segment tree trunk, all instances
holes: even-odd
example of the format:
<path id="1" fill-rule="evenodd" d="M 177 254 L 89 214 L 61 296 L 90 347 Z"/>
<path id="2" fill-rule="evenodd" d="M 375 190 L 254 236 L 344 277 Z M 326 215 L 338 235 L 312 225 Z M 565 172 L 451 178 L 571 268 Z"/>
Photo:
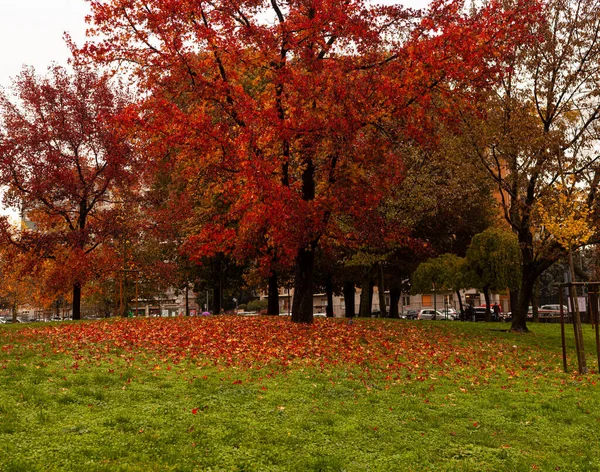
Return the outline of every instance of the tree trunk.
<path id="1" fill-rule="evenodd" d="M 523 267 L 523 276 L 520 289 L 519 288 L 517 302 L 512 312 L 512 321 L 511 330 L 519 332 L 528 332 L 527 324 L 526 323 L 529 304 L 532 296 L 535 279 L 529 274 L 530 268 L 524 266 Z"/>
<path id="2" fill-rule="evenodd" d="M 372 283 L 368 272 L 362 282 L 360 300 L 359 317 L 370 317 L 372 312 Z"/>
<path id="3" fill-rule="evenodd" d="M 213 314 L 218 315 L 216 314 L 220 314 L 221 308 L 221 301 L 222 297 L 220 291 L 220 282 L 216 282 L 213 286 Z"/>
<path id="4" fill-rule="evenodd" d="M 509 297 L 511 317 L 513 316 L 517 308 L 516 309 L 518 302 L 519 294 L 519 290 L 515 289 L 509 291 Z"/>
<path id="5" fill-rule="evenodd" d="M 81 284 L 77 281 L 73 286 L 73 299 L 72 320 L 81 320 Z"/>
<path id="6" fill-rule="evenodd" d="M 398 306 L 400 299 L 401 295 L 401 291 L 399 287 L 390 287 L 390 305 L 389 318 L 399 319 L 399 314 Z"/>
<path id="7" fill-rule="evenodd" d="M 539 295 L 540 287 L 539 276 L 534 285 L 534 291 L 533 289 L 531 304 L 532 308 L 533 322 L 538 324 L 539 320 Z"/>
<path id="8" fill-rule="evenodd" d="M 332 276 L 329 274 L 327 278 L 326 289 L 327 302 L 326 313 L 327 317 L 330 318 L 334 317 L 333 302 L 333 287 Z"/>
<path id="9" fill-rule="evenodd" d="M 12 319 L 13 323 L 16 323 L 17 317 L 17 307 L 18 309 L 17 302 L 17 297 L 15 293 L 15 296 L 13 300 L 12 309 Z"/>
<path id="10" fill-rule="evenodd" d="M 384 274 L 383 267 L 380 263 L 379 267 L 378 293 L 380 311 L 380 315 L 383 319 L 387 317 L 387 313 L 385 299 L 385 293 Z"/>
<path id="11" fill-rule="evenodd" d="M 314 250 L 317 246 L 318 241 L 318 237 L 305 246 L 299 249 L 296 258 L 294 284 L 294 294 L 291 321 L 298 323 L 312 323 L 314 318 L 313 315 L 313 283 L 314 265 L 315 257 Z M 302 199 L 307 202 L 314 200 L 315 196 L 316 185 L 314 176 L 315 168 L 313 161 L 309 158 L 304 160 L 304 169 L 302 173 Z"/>
<path id="12" fill-rule="evenodd" d="M 465 318 L 464 313 L 464 309 L 462 300 L 460 292 L 460 290 L 456 290 L 457 297 L 459 302 L 459 309 L 460 317 L 458 317 L 462 320 Z"/>
<path id="13" fill-rule="evenodd" d="M 313 283 L 314 261 L 314 252 L 311 245 L 300 249 L 296 259 L 296 266 L 294 282 L 294 294 L 292 308 L 292 321 L 299 323 L 313 323 Z"/>
<path id="14" fill-rule="evenodd" d="M 487 286 L 483 287 L 483 291 L 485 302 L 486 307 L 485 314 L 485 321 L 490 323 L 491 319 L 490 298 L 489 288 L 490 287 Z"/>
<path id="15" fill-rule="evenodd" d="M 277 316 L 280 314 L 279 309 L 279 297 L 278 276 L 277 272 L 273 270 L 270 274 L 268 280 L 268 298 L 267 315 Z"/>
<path id="16" fill-rule="evenodd" d="M 554 261 L 549 259 L 534 261 L 532 250 L 525 249 L 522 249 L 522 277 L 520 289 L 518 291 L 518 298 L 515 306 L 512 306 L 513 299 L 511 295 L 512 321 L 511 330 L 518 332 L 529 332 L 526 324 L 528 311 L 532 297 L 536 281 L 543 271 L 550 267 Z"/>
<path id="17" fill-rule="evenodd" d="M 578 370 L 580 374 L 587 374 L 588 372 L 586 361 L 584 345 L 580 315 L 577 300 L 576 286 L 572 285 L 575 281 L 575 273 L 573 260 L 572 249 L 569 249 L 569 264 L 571 280 L 570 293 L 571 304 L 573 315 L 573 321 L 575 341 L 578 363 Z"/>
<path id="18" fill-rule="evenodd" d="M 356 313 L 355 308 L 355 288 L 353 282 L 345 282 L 343 288 L 345 308 L 345 316 L 350 319 L 354 318 Z"/>

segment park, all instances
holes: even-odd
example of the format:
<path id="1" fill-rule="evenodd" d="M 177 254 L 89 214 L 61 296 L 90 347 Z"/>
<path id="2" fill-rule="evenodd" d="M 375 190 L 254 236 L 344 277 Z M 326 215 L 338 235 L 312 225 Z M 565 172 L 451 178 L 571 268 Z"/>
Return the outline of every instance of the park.
<path id="1" fill-rule="evenodd" d="M 0 471 L 600 471 L 595 445 L 600 426 L 598 385 L 600 245 L 600 8 L 597 0 L 434 0 L 416 9 L 392 0 L 85 0 L 82 38 L 60 32 L 70 57 L 43 70 L 25 63 L 0 96 Z"/>
<path id="2" fill-rule="evenodd" d="M 297 471 L 325 471 L 458 470 L 463 471 L 598 470 L 600 463 L 594 447 L 599 420 L 598 367 L 590 357 L 590 373 L 583 377 L 576 372 L 572 332 L 569 338 L 569 373 L 563 373 L 558 325 L 537 324 L 532 333 L 517 335 L 498 329 L 499 324 L 358 319 L 350 325 L 344 320 L 320 319 L 312 325 L 293 324 L 288 318 L 216 316 L 212 317 L 145 318 L 0 326 L 1 401 L 0 405 L 1 469 L 7 471 L 140 471 L 144 470 Z M 585 340 L 592 345 L 593 332 L 585 325 Z"/>

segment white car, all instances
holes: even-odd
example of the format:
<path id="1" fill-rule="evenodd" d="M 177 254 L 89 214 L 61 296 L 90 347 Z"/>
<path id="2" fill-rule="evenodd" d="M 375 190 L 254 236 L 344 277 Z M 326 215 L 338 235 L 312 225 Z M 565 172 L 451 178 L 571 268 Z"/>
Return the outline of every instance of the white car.
<path id="1" fill-rule="evenodd" d="M 543 305 L 539 307 L 540 312 L 541 311 L 554 311 L 558 313 L 559 313 L 561 308 L 559 304 L 551 304 L 549 305 Z M 563 305 L 563 312 L 566 313 L 569 311 L 567 306 Z"/>
<path id="2" fill-rule="evenodd" d="M 424 309 L 421 309 L 417 317 L 418 320 L 454 320 L 455 318 L 450 313 L 446 314 L 442 313 L 441 311 L 428 308 Z"/>
<path id="3" fill-rule="evenodd" d="M 448 319 L 450 319 L 454 320 L 458 319 L 458 314 L 455 308 L 445 308 L 441 310 L 440 310 L 445 319 L 446 315 L 447 315 Z"/>

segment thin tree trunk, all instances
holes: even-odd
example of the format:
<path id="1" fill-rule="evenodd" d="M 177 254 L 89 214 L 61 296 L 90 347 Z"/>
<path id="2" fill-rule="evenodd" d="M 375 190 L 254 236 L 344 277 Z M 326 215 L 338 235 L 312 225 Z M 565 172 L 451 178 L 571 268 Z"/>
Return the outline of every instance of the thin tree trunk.
<path id="1" fill-rule="evenodd" d="M 73 286 L 73 313 L 72 320 L 81 320 L 81 284 L 77 281 Z"/>
<path id="2" fill-rule="evenodd" d="M 534 291 L 533 289 L 531 304 L 532 308 L 533 322 L 535 323 L 539 323 L 539 302 L 540 282 L 538 276 L 534 285 Z"/>
<path id="3" fill-rule="evenodd" d="M 15 293 L 15 296 L 13 300 L 12 309 L 12 319 L 13 323 L 16 323 L 17 317 L 17 297 Z"/>
<path id="4" fill-rule="evenodd" d="M 269 276 L 268 281 L 268 298 L 267 315 L 277 316 L 280 314 L 279 307 L 279 295 L 278 276 L 277 272 L 273 270 Z"/>
<path id="5" fill-rule="evenodd" d="M 459 302 L 459 309 L 460 317 L 459 317 L 462 321 L 464 318 L 464 309 L 462 300 L 460 292 L 460 290 L 456 290 L 457 297 Z"/>
<path id="6" fill-rule="evenodd" d="M 378 286 L 378 295 L 379 301 L 380 315 L 383 319 L 387 317 L 387 313 L 385 299 L 385 293 L 384 274 L 383 267 L 380 263 L 378 273 L 379 277 Z"/>
<path id="7" fill-rule="evenodd" d="M 575 273 L 573 259 L 572 248 L 569 251 L 569 265 L 571 278 L 570 295 L 573 314 L 573 322 L 576 348 L 577 352 L 578 368 L 580 374 L 587 374 L 588 370 L 586 362 L 581 320 L 577 300 L 577 295 L 575 286 L 573 284 L 575 281 Z"/>
<path id="8" fill-rule="evenodd" d="M 519 297 L 519 290 L 515 289 L 509 291 L 509 298 L 511 317 L 513 317 L 515 312 L 516 311 Z"/>
<path id="9" fill-rule="evenodd" d="M 189 301 L 189 287 L 186 282 L 185 293 L 185 314 L 186 316 L 190 316 Z M 137 310 L 137 306 L 136 309 L 136 316 L 138 315 Z"/>
<path id="10" fill-rule="evenodd" d="M 221 300 L 220 285 L 220 281 L 213 283 L 213 314 L 217 315 L 220 314 L 221 308 Z"/>
<path id="11" fill-rule="evenodd" d="M 332 277 L 330 273 L 327 278 L 326 289 L 327 302 L 326 313 L 327 317 L 334 317 L 333 302 L 333 286 Z"/>
<path id="12" fill-rule="evenodd" d="M 490 322 L 491 320 L 490 298 L 489 287 L 485 286 L 487 287 L 483 287 L 483 290 L 486 308 L 485 313 L 485 318 L 486 322 Z"/>

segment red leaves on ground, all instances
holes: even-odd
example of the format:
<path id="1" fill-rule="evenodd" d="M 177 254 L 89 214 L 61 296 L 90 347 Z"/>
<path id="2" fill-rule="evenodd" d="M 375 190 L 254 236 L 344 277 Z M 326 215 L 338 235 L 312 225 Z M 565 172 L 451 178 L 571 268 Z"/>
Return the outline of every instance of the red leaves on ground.
<path id="1" fill-rule="evenodd" d="M 490 339 L 471 337 L 466 341 L 463 333 L 445 326 L 387 321 L 357 320 L 350 326 L 343 320 L 319 320 L 313 325 L 296 325 L 287 319 L 266 317 L 249 318 L 222 316 L 206 317 L 114 319 L 89 323 L 57 325 L 27 328 L 19 332 L 30 346 L 41 342 L 56 354 L 71 353 L 77 362 L 111 361 L 117 356 L 129 363 L 148 363 L 148 370 L 157 371 L 157 359 L 174 364 L 190 361 L 200 366 L 215 365 L 246 370 L 268 369 L 269 374 L 297 368 L 314 367 L 325 370 L 335 367 L 346 369 L 349 378 L 383 374 L 387 381 L 421 381 L 446 378 L 470 385 L 483 384 L 493 378 L 502 378 L 504 382 L 522 375 L 546 375 L 548 360 L 559 369 L 560 363 L 554 354 L 537 349 L 522 348 L 521 358 L 511 355 L 512 340 Z M 237 374 L 234 383 L 242 383 Z"/>

